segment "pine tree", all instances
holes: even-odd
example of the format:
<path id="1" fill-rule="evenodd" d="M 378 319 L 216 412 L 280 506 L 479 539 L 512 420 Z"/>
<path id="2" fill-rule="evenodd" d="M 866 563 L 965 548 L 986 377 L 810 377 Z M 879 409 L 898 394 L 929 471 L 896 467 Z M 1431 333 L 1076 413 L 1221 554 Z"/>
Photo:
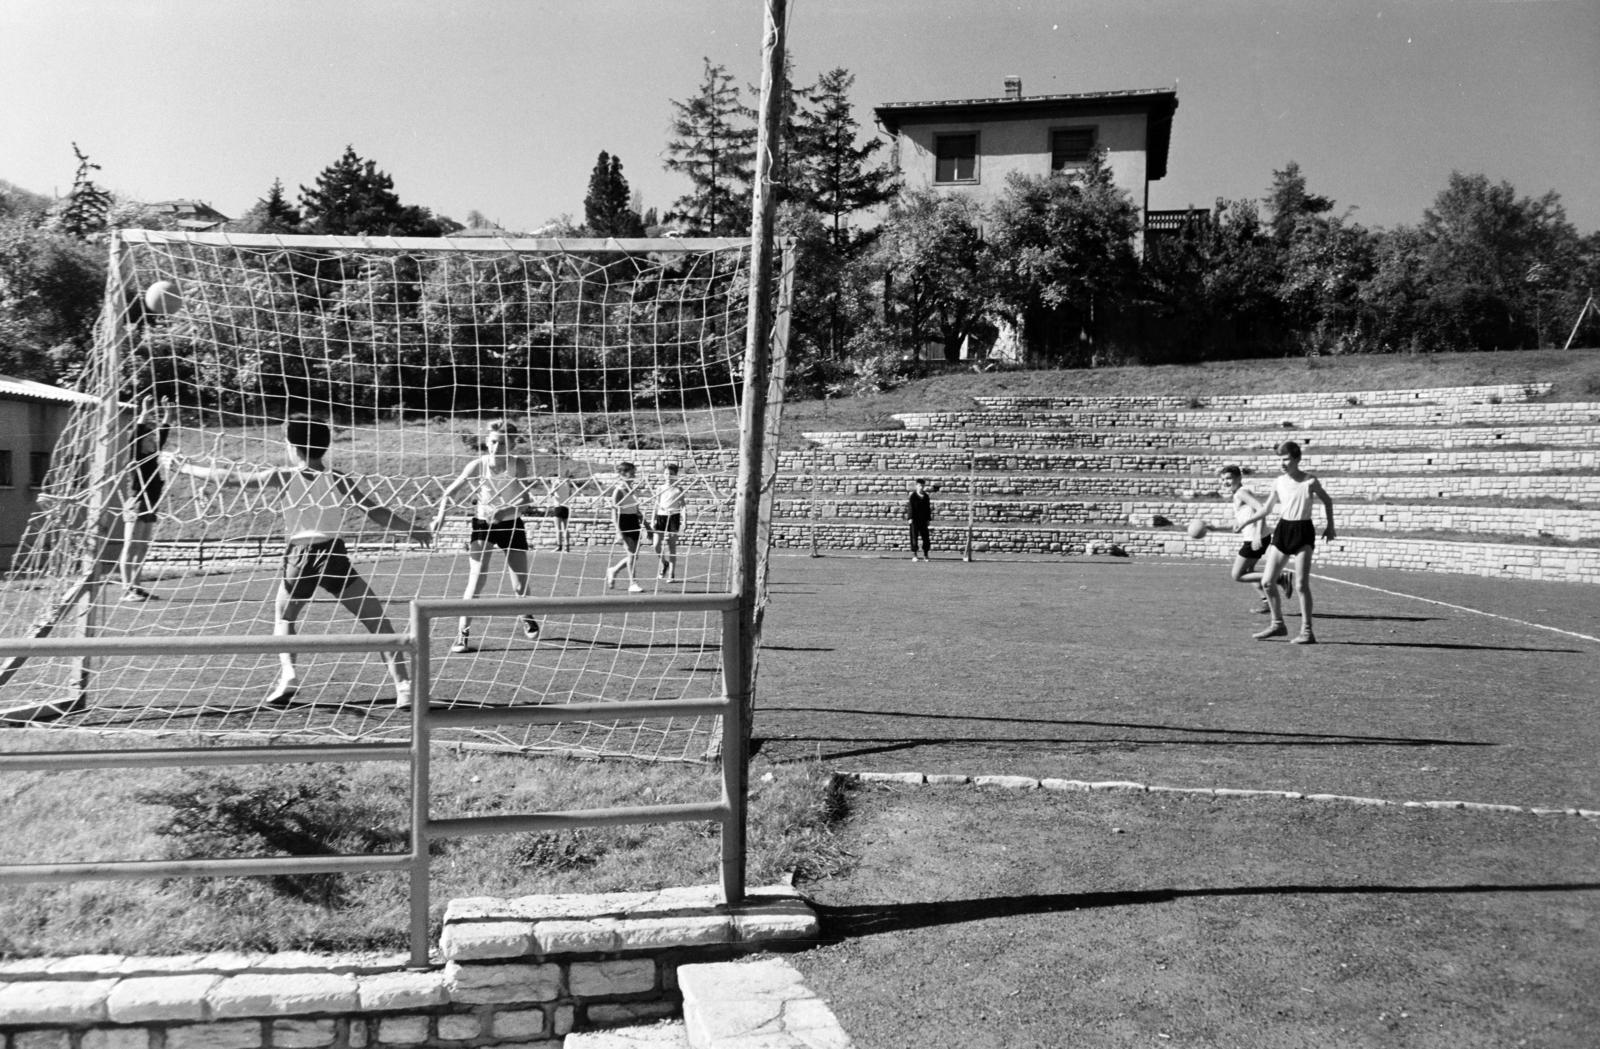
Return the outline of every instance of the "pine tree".
<path id="1" fill-rule="evenodd" d="M 402 204 L 394 191 L 392 177 L 376 168 L 375 161 L 361 159 L 348 144 L 341 158 L 320 173 L 314 187 L 300 186 L 300 199 L 307 223 L 313 232 L 338 235 L 438 235 L 441 226 L 426 209 Z"/>
<path id="2" fill-rule="evenodd" d="M 755 141 L 754 110 L 742 103 L 731 74 L 706 58 L 699 94 L 685 101 L 671 101 L 674 111 L 665 169 L 689 176 L 692 191 L 677 200 L 666 218 L 685 220 L 695 231 L 710 235 L 736 235 L 749 230 Z"/>
<path id="3" fill-rule="evenodd" d="M 590 177 L 588 191 L 584 201 L 586 226 L 593 235 L 607 237 L 640 237 L 644 233 L 642 219 L 631 206 L 631 195 L 628 184 L 623 174 L 620 158 L 601 151 Z"/>
<path id="4" fill-rule="evenodd" d="M 856 77 L 841 67 L 820 75 L 816 84 L 802 95 L 813 108 L 802 105 L 792 117 L 793 134 L 788 178 L 793 198 L 819 211 L 830 224 L 833 246 L 840 251 L 848 248 L 849 232 L 846 222 L 851 214 L 887 203 L 897 192 L 894 169 L 886 163 L 871 164 L 873 155 L 884 145 L 876 136 L 858 147 L 859 128 L 848 96 Z"/>
<path id="5" fill-rule="evenodd" d="M 68 194 L 57 206 L 49 224 L 52 229 L 79 240 L 85 240 L 107 229 L 107 218 L 113 202 L 113 196 L 94 182 L 91 172 L 101 170 L 100 165 L 92 163 L 74 141 L 72 147 L 78 163 L 72 187 Z"/>

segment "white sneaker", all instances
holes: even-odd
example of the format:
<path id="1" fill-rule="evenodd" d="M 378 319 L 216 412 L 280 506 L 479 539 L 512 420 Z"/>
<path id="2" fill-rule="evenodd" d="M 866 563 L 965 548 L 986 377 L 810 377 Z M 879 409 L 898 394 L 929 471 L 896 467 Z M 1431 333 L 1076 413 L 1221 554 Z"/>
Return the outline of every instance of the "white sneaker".
<path id="1" fill-rule="evenodd" d="M 630 593 L 640 593 L 644 592 L 644 588 L 636 582 L 630 584 L 628 588 Z"/>
<path id="2" fill-rule="evenodd" d="M 408 681 L 402 682 L 396 684 L 396 697 L 395 704 L 398 709 L 407 709 L 411 707 L 412 701 L 412 684 Z"/>

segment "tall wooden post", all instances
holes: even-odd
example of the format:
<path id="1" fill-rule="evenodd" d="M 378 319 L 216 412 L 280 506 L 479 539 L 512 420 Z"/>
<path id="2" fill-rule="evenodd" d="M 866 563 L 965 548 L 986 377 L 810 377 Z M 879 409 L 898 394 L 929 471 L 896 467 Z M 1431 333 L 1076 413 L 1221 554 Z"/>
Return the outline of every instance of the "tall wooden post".
<path id="1" fill-rule="evenodd" d="M 773 284 L 775 199 L 772 183 L 773 154 L 778 138 L 783 103 L 786 0 L 765 0 L 761 109 L 756 151 L 752 219 L 752 254 L 743 391 L 739 473 L 735 519 L 735 589 L 739 599 L 739 647 L 743 657 L 736 668 L 725 668 L 725 689 L 742 710 L 740 739 L 734 753 L 723 754 L 728 784 L 737 784 L 737 790 L 727 789 L 740 841 L 723 843 L 723 883 L 729 905 L 736 890 L 742 899 L 745 870 L 745 835 L 750 726 L 752 718 L 756 644 L 760 623 L 761 504 L 763 496 L 765 429 L 771 368 L 770 354 L 773 325 Z"/>

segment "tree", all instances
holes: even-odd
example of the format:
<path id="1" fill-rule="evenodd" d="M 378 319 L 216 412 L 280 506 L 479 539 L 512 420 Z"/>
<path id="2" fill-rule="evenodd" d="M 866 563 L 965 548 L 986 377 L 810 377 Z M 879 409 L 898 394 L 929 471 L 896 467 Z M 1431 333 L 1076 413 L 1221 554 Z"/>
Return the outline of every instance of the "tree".
<path id="1" fill-rule="evenodd" d="M 801 106 L 794 114 L 788 181 L 792 198 L 815 209 L 828 221 L 834 248 L 842 250 L 848 246 L 849 234 L 846 219 L 858 212 L 885 204 L 894 197 L 896 177 L 892 165 L 871 163 L 873 155 L 885 144 L 877 136 L 858 146 L 859 130 L 848 96 L 856 77 L 841 67 L 820 75 L 815 85 L 801 96 L 815 108 Z"/>
<path id="2" fill-rule="evenodd" d="M 1094 342 L 1097 311 L 1119 304 L 1134 293 L 1137 264 L 1133 240 L 1139 228 L 1139 212 L 1128 193 L 1115 185 L 1103 151 L 1097 151 L 1079 171 L 1040 177 L 1013 172 L 991 210 L 986 256 L 993 281 L 995 303 L 1020 327 L 1032 353 L 1064 351 L 1070 360 L 1075 352 L 1071 343 Z"/>
<path id="3" fill-rule="evenodd" d="M 104 290 L 107 264 L 104 249 L 58 231 L 38 226 L 27 216 L 0 217 L 0 373 L 49 382 L 73 375 L 85 359 Z"/>
<path id="4" fill-rule="evenodd" d="M 49 227 L 77 240 L 85 240 L 106 230 L 108 215 L 114 201 L 113 195 L 96 184 L 91 173 L 101 170 L 100 165 L 92 163 L 74 141 L 72 147 L 78 163 L 72 188 L 52 211 Z"/>
<path id="5" fill-rule="evenodd" d="M 360 158 L 348 144 L 340 159 L 319 173 L 314 187 L 300 186 L 300 201 L 309 231 L 324 234 L 390 236 L 437 236 L 442 226 L 427 209 L 403 204 L 394 191 L 392 177 L 376 168 L 375 161 Z"/>
<path id="6" fill-rule="evenodd" d="M 684 221 L 696 232 L 714 236 L 743 234 L 749 229 L 756 130 L 751 122 L 756 113 L 740 101 L 740 94 L 727 70 L 705 58 L 700 93 L 684 101 L 672 101 L 674 114 L 664 167 L 669 171 L 685 174 L 691 182 L 691 191 L 676 201 L 667 219 Z"/>
<path id="7" fill-rule="evenodd" d="M 942 343 L 947 360 L 957 357 L 962 341 L 972 332 L 982 316 L 985 298 L 981 267 L 983 244 L 973 204 L 963 197 L 946 196 L 926 188 L 903 193 L 890 208 L 875 250 L 885 274 L 890 325 L 906 348 L 918 352 L 928 341 Z"/>
<path id="8" fill-rule="evenodd" d="M 1281 244 L 1286 244 L 1291 240 L 1298 225 L 1304 221 L 1330 212 L 1335 205 L 1332 198 L 1310 193 L 1307 188 L 1307 180 L 1296 161 L 1289 161 L 1283 169 L 1273 171 L 1273 182 L 1264 201 L 1269 217 L 1272 236 Z"/>
<path id="9" fill-rule="evenodd" d="M 644 232 L 643 220 L 631 206 L 631 192 L 623 173 L 620 158 L 601 151 L 591 174 L 587 194 L 584 201 L 586 226 L 593 236 L 625 238 L 642 236 Z"/>
<path id="10" fill-rule="evenodd" d="M 241 232 L 293 234 L 299 230 L 303 221 L 303 214 L 289 202 L 285 195 L 281 179 L 275 178 L 267 196 L 259 199 L 237 223 Z"/>

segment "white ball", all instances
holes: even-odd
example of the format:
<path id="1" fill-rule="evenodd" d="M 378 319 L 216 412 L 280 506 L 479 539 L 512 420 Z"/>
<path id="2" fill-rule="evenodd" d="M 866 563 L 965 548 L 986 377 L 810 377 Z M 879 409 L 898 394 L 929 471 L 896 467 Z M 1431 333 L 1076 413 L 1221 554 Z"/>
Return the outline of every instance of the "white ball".
<path id="1" fill-rule="evenodd" d="M 176 312 L 182 308 L 182 299 L 174 282 L 163 280 L 153 283 L 147 290 L 144 297 L 146 309 L 153 314 L 164 315 Z"/>
<path id="2" fill-rule="evenodd" d="M 1198 540 L 1204 537 L 1207 533 L 1209 527 L 1206 521 L 1202 518 L 1196 517 L 1190 521 L 1187 529 L 1187 533 L 1190 538 Z"/>

